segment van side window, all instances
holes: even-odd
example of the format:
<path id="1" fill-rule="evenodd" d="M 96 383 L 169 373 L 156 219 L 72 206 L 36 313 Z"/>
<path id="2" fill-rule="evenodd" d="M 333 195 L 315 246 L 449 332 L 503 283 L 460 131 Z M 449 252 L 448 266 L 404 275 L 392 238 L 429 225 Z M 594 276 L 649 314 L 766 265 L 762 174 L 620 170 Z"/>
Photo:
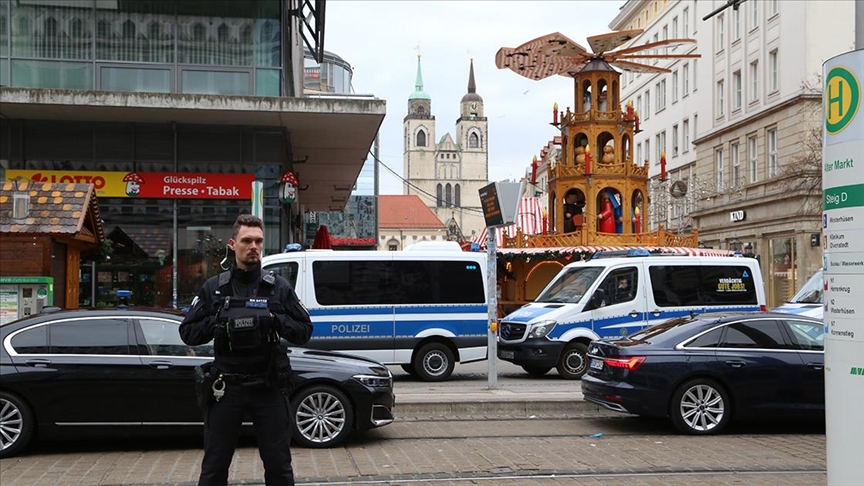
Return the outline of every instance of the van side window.
<path id="1" fill-rule="evenodd" d="M 604 279 L 599 288 L 605 290 L 606 300 L 606 305 L 628 302 L 635 299 L 638 282 L 638 272 L 637 267 L 627 267 L 614 270 Z"/>
<path id="2" fill-rule="evenodd" d="M 700 304 L 698 295 L 699 283 L 699 267 L 695 265 L 679 265 L 677 266 L 649 266 L 649 275 L 652 285 L 654 301 L 660 307 L 691 306 L 696 306 Z"/>
<path id="3" fill-rule="evenodd" d="M 728 266 L 715 265 L 700 267 L 701 273 L 700 286 L 700 296 L 704 305 L 716 305 L 757 304 L 757 298 L 754 279 L 751 268 L 744 266 Z"/>
<path id="4" fill-rule="evenodd" d="M 312 265 L 313 278 L 316 301 L 321 305 L 376 305 L 389 304 L 391 299 L 388 282 L 388 277 L 391 272 L 392 261 L 315 261 Z"/>
<path id="5" fill-rule="evenodd" d="M 284 278 L 296 289 L 296 284 L 299 266 L 297 262 L 281 262 L 266 266 L 265 271 L 271 271 L 276 275 Z"/>
<path id="6" fill-rule="evenodd" d="M 480 265 L 472 261 L 315 261 L 312 268 L 316 299 L 319 305 L 356 305 L 481 304 L 485 303 L 485 286 Z"/>

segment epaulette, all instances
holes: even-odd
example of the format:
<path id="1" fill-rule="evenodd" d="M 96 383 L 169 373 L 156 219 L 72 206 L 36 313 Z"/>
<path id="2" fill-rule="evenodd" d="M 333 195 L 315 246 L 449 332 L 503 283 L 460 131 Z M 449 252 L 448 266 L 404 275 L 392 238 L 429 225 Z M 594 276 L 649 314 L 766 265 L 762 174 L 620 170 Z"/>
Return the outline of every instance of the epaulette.
<path id="1" fill-rule="evenodd" d="M 221 287 L 230 283 L 231 274 L 230 270 L 223 272 L 219 274 L 218 281 L 218 287 Z"/>

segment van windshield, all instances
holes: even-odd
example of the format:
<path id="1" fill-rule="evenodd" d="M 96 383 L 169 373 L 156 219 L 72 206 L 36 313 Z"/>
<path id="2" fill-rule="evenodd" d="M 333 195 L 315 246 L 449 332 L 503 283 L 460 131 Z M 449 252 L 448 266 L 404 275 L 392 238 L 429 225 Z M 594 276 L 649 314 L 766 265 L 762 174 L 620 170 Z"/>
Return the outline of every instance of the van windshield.
<path id="1" fill-rule="evenodd" d="M 791 303 L 810 304 L 822 304 L 823 286 L 822 272 L 819 271 L 814 274 L 798 292 L 794 295 L 790 301 Z"/>
<path id="2" fill-rule="evenodd" d="M 582 267 L 580 268 L 572 268 L 563 270 L 541 293 L 535 300 L 535 302 L 542 303 L 578 303 L 588 291 L 603 269 L 599 267 Z"/>

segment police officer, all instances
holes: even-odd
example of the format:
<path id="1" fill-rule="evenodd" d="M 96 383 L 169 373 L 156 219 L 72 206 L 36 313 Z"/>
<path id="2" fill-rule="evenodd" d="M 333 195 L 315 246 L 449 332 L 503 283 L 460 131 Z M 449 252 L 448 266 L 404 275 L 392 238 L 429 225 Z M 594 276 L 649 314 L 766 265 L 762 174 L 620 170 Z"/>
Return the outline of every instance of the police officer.
<path id="1" fill-rule="evenodd" d="M 245 413 L 253 420 L 260 456 L 264 463 L 266 485 L 295 485 L 290 452 L 291 420 L 286 390 L 268 379 L 268 369 L 279 352 L 287 365 L 287 355 L 272 343 L 280 337 L 296 345 L 306 345 L 312 332 L 311 320 L 286 279 L 261 271 L 261 251 L 264 241 L 262 220 L 255 216 L 245 213 L 236 219 L 228 245 L 235 252 L 235 264 L 233 268 L 207 280 L 195 299 L 179 330 L 182 340 L 189 345 L 201 345 L 215 339 L 213 371 L 219 377 L 213 386 L 214 396 L 205 407 L 204 454 L 198 485 L 226 485 L 230 466 Z M 242 328 L 238 323 L 232 335 L 225 305 L 226 296 L 261 304 L 266 298 L 258 317 L 237 320 L 245 322 Z M 242 331 L 248 332 L 252 328 L 259 330 L 256 339 L 246 339 L 242 346 L 232 340 Z"/>

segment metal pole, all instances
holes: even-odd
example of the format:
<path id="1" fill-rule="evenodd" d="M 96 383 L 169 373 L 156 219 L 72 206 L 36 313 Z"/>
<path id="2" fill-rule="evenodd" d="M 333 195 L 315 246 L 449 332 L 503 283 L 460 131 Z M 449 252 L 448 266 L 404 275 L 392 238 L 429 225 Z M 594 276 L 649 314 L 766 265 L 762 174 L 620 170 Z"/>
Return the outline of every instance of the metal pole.
<path id="1" fill-rule="evenodd" d="M 172 308 L 178 309 L 178 288 L 179 284 L 178 265 L 179 265 L 178 250 L 179 225 L 178 220 L 178 201 L 175 197 L 172 202 L 173 204 L 172 233 L 173 231 L 172 254 Z M 173 152 L 174 172 L 177 173 L 179 168 L 177 149 L 178 151 L 178 139 L 176 122 L 172 122 L 173 138 Z"/>
<path id="2" fill-rule="evenodd" d="M 855 9 L 855 50 L 864 49 L 864 0 L 856 0 Z"/>
<path id="3" fill-rule="evenodd" d="M 497 227 L 488 227 L 487 255 L 487 280 L 488 302 L 488 343 L 487 347 L 488 369 L 488 389 L 497 389 L 497 323 L 498 319 L 497 312 L 497 260 L 496 239 Z"/>

